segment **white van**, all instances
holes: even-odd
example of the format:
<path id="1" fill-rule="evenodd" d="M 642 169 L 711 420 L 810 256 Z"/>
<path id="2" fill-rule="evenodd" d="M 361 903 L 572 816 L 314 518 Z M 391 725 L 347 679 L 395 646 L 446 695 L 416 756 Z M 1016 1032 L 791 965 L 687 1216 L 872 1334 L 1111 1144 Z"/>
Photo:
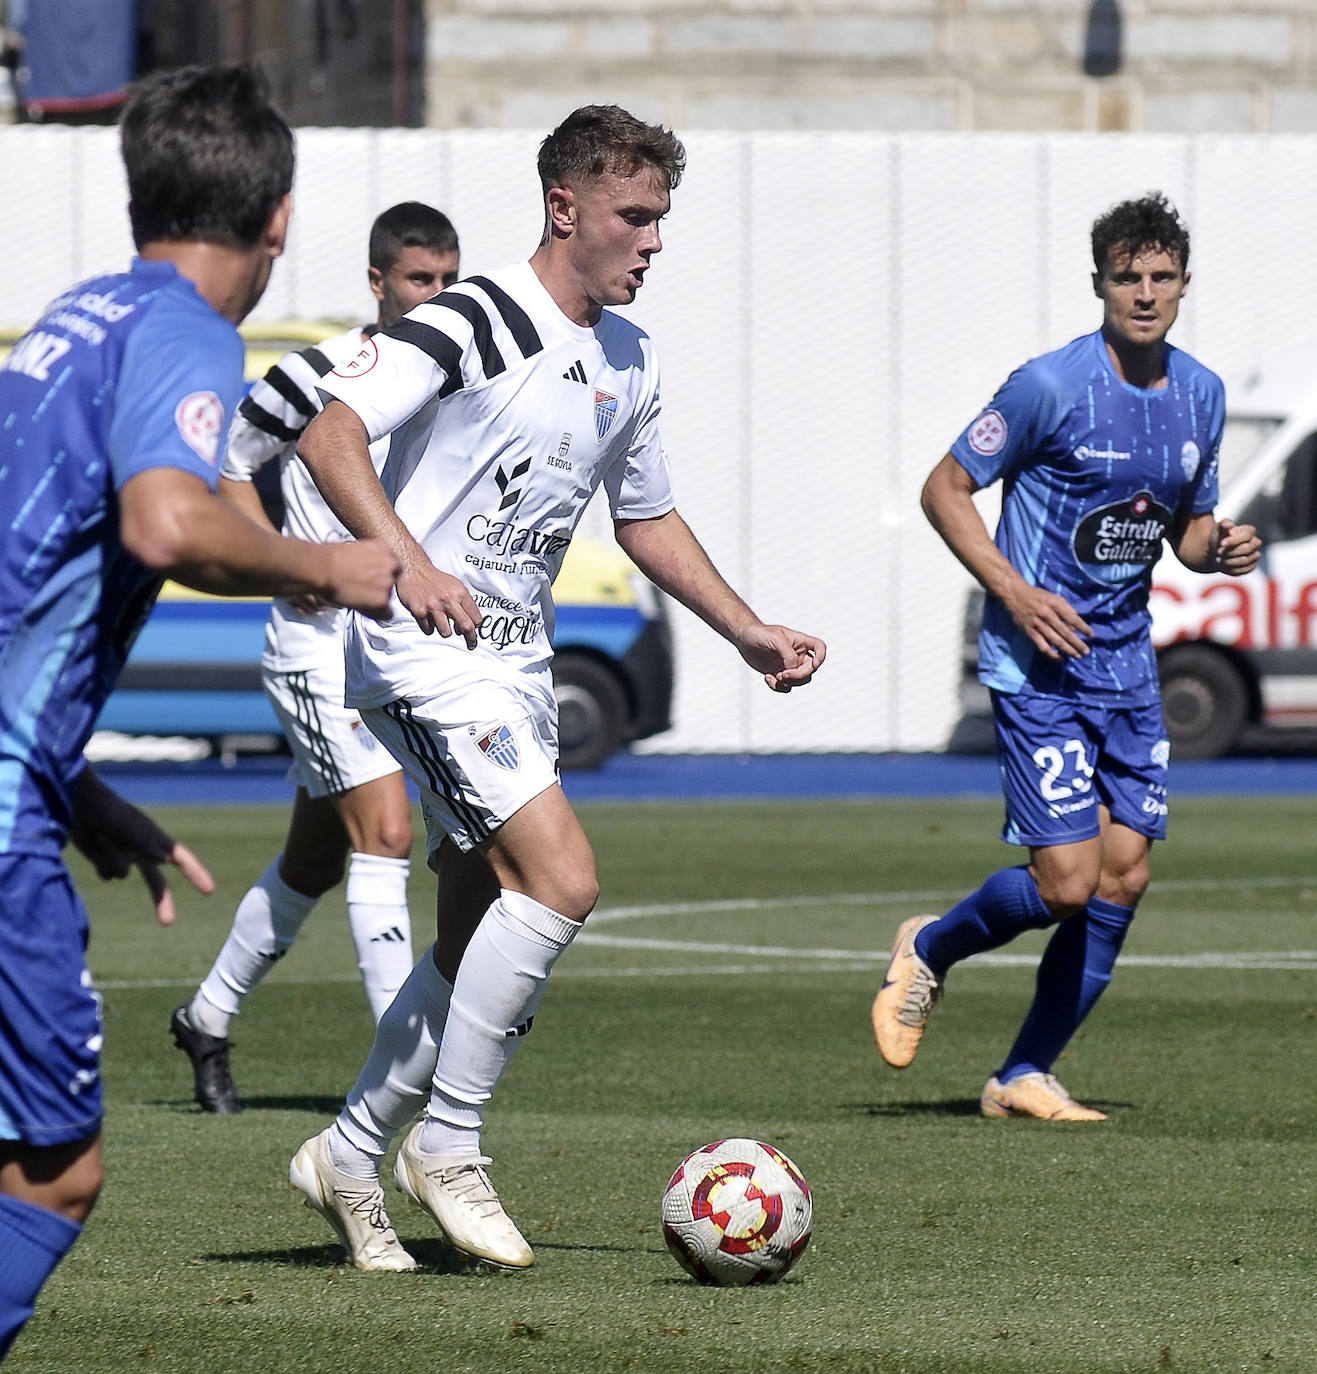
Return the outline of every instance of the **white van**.
<path id="1" fill-rule="evenodd" d="M 1154 569 L 1151 602 L 1154 642 L 1158 649 L 1166 725 L 1175 758 L 1212 757 L 1228 752 L 1246 725 L 1317 726 L 1317 340 L 1268 361 L 1251 375 L 1227 387 L 1227 418 L 1221 458 L 1221 493 L 1217 514 L 1255 525 L 1265 544 L 1260 568 L 1246 577 L 1206 576 L 1186 570 L 1168 549 Z"/>

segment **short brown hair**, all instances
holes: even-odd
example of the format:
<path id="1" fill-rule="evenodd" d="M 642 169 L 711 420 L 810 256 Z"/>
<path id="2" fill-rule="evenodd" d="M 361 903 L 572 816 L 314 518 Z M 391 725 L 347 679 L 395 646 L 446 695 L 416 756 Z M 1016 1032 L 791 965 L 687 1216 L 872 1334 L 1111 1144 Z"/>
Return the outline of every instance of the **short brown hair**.
<path id="1" fill-rule="evenodd" d="M 544 192 L 570 182 L 593 179 L 609 172 L 629 177 L 648 165 L 664 175 L 669 191 L 678 187 L 687 158 L 683 144 L 671 130 L 644 122 L 614 104 L 579 107 L 542 141 L 536 163 Z"/>
<path id="2" fill-rule="evenodd" d="M 290 128 L 270 102 L 267 78 L 254 65 L 239 63 L 205 67 L 191 66 L 152 75 L 134 86 L 120 119 L 121 148 L 129 187 L 129 215 L 136 246 L 158 241 L 203 241 L 244 248 L 255 246 L 279 203 L 293 186 L 294 144 Z"/>

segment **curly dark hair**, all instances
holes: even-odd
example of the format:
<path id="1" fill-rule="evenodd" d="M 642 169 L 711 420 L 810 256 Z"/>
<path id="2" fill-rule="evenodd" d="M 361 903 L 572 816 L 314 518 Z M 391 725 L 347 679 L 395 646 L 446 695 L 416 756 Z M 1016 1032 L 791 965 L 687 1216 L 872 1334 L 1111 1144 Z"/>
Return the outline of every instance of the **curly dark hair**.
<path id="1" fill-rule="evenodd" d="M 591 180 L 607 172 L 629 177 L 646 165 L 663 174 L 669 190 L 676 190 L 685 166 L 686 155 L 683 144 L 671 130 L 646 123 L 616 105 L 579 107 L 542 141 L 536 166 L 545 192 L 575 180 Z"/>
<path id="2" fill-rule="evenodd" d="M 1163 251 L 1177 258 L 1181 271 L 1187 270 L 1190 246 L 1189 230 L 1162 191 L 1151 191 L 1140 199 L 1121 202 L 1099 217 L 1092 226 L 1091 241 L 1095 270 L 1100 273 L 1115 250 L 1132 258 L 1149 251 Z"/>

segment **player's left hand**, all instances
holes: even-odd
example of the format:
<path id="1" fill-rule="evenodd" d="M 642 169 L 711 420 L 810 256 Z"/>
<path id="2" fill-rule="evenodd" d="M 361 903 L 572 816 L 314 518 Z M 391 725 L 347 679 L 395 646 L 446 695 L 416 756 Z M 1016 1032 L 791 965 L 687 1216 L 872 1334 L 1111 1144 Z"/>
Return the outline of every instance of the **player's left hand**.
<path id="1" fill-rule="evenodd" d="M 1261 555 L 1262 543 L 1252 525 L 1237 525 L 1229 519 L 1222 519 L 1217 526 L 1218 536 L 1215 559 L 1218 570 L 1230 576 L 1243 576 L 1257 566 Z"/>
<path id="2" fill-rule="evenodd" d="M 808 682 L 826 658 L 826 645 L 821 639 L 783 626 L 755 623 L 742 630 L 735 639 L 737 648 L 746 663 L 762 673 L 767 687 L 776 692 L 785 693 Z"/>
<path id="3" fill-rule="evenodd" d="M 207 896 L 215 890 L 215 880 L 201 861 L 185 846 L 173 840 L 154 820 L 111 790 L 88 765 L 78 780 L 70 838 L 102 879 L 124 878 L 136 867 L 141 872 L 153 901 L 158 922 L 163 926 L 172 925 L 177 917 L 174 899 L 160 866 L 172 863 L 198 891 Z"/>

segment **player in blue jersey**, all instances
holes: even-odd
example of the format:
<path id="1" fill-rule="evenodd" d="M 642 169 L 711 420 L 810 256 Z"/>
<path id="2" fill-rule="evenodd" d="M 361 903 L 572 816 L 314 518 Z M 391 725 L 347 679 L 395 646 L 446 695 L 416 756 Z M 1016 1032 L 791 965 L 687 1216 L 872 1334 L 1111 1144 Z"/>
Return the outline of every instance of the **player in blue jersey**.
<path id="1" fill-rule="evenodd" d="M 83 759 L 83 747 L 165 575 L 210 593 L 316 595 L 375 614 L 384 613 L 398 564 L 380 543 L 321 545 L 290 540 L 258 527 L 216 496 L 220 441 L 242 388 L 243 346 L 235 326 L 257 302 L 284 243 L 290 209 L 294 141 L 253 68 L 233 66 L 181 69 L 142 83 L 124 109 L 121 137 L 137 256 L 129 271 L 83 282 L 56 299 L 0 368 L 0 589 L 0 1359 L 30 1314 L 42 1284 L 77 1237 L 102 1185 L 99 1003 L 85 961 L 88 921 L 60 852 L 70 836 L 105 877 L 142 865 L 166 924 L 174 913 L 157 865 L 170 859 L 204 889 L 212 884 L 200 864 L 96 778 Z"/>
<path id="2" fill-rule="evenodd" d="M 911 1063 L 950 966 L 1032 929 L 1057 925 L 1039 966 L 1035 998 L 1013 1046 L 980 1097 L 984 1115 L 1102 1121 L 1103 1113 L 1075 1102 L 1050 1070 L 1108 983 L 1133 914 L 1149 882 L 1151 842 L 1165 836 L 1168 755 L 1147 606 L 1152 570 L 1165 542 L 1194 571 L 1242 576 L 1257 564 L 1261 546 L 1253 528 L 1214 518 L 1224 403 L 1220 379 L 1165 340 L 1188 284 L 1189 233 L 1165 198 L 1157 193 L 1115 206 L 1093 225 L 1094 292 L 1103 302 L 1102 328 L 1017 369 L 928 477 L 921 500 L 930 522 L 987 593 L 978 675 L 991 690 L 1006 811 L 1003 839 L 1029 848 L 1029 864 L 1000 870 L 947 914 L 913 916 L 902 925 L 871 1016 L 879 1051 L 897 1069 Z M 971 498 L 976 490 L 1002 480 L 1002 512 L 994 543 Z"/>

